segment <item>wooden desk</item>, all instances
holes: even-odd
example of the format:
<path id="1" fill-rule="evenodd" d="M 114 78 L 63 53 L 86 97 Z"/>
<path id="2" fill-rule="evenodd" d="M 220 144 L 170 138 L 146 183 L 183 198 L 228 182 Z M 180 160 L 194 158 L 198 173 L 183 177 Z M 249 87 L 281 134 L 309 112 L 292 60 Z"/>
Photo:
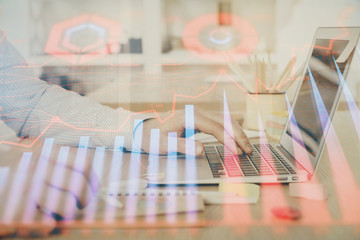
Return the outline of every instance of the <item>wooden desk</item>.
<path id="1" fill-rule="evenodd" d="M 359 137 L 355 130 L 351 115 L 348 111 L 343 111 L 336 114 L 333 123 L 336 131 L 336 135 L 331 136 L 327 147 L 324 151 L 316 177 L 319 181 L 327 186 L 329 193 L 329 198 L 325 201 L 316 201 L 289 197 L 288 185 L 273 184 L 261 186 L 261 194 L 260 201 L 254 205 L 215 205 L 207 206 L 198 223 L 193 228 L 191 223 L 178 228 L 174 226 L 170 227 L 164 225 L 159 228 L 108 229 L 72 229 L 50 237 L 56 239 L 98 239 L 106 237 L 108 239 L 212 239 L 238 239 L 242 238 L 261 239 L 360 239 L 360 176 L 358 172 L 360 168 L 360 146 Z M 40 143 L 31 149 L 16 147 L 9 151 L 0 153 L 0 167 L 9 167 L 12 175 L 16 169 L 23 152 L 32 151 L 36 160 L 39 156 L 41 147 Z M 272 207 L 289 205 L 301 210 L 303 217 L 296 221 L 285 221 L 273 217 L 270 211 Z M 109 165 L 111 152 L 107 152 L 104 164 L 104 172 L 109 171 Z M 92 159 L 94 151 L 89 149 L 88 159 Z M 213 190 L 217 187 L 201 187 L 201 190 Z M 70 154 L 74 155 L 77 149 L 71 149 Z M 3 205 L 7 195 L 1 196 Z M 55 150 L 53 154 L 58 154 Z"/>

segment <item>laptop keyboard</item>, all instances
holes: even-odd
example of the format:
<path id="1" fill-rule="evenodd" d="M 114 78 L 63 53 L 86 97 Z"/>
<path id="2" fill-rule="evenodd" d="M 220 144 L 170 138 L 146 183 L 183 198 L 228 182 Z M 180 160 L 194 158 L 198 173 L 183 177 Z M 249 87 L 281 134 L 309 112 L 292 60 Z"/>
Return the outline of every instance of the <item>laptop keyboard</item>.
<path id="1" fill-rule="evenodd" d="M 253 145 L 253 150 L 252 155 L 235 155 L 222 145 L 205 146 L 205 154 L 211 169 L 214 178 L 219 178 L 222 176 L 234 177 L 268 175 L 276 175 L 295 174 L 295 172 L 291 166 L 276 152 L 272 146 L 267 144 L 265 145 Z"/>

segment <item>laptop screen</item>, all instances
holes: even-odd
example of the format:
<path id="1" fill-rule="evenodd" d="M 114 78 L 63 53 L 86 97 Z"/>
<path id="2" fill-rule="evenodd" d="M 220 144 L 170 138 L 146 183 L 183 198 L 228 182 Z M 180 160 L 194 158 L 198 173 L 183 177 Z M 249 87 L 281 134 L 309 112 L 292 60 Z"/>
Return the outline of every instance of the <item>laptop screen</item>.
<path id="1" fill-rule="evenodd" d="M 313 51 L 306 67 L 306 71 L 295 103 L 293 107 L 293 111 L 290 116 L 290 121 L 285 132 L 301 145 L 305 147 L 308 153 L 315 157 L 321 149 L 320 145 L 326 124 L 328 122 L 330 113 L 336 99 L 340 80 L 337 70 L 337 66 L 343 74 L 347 62 L 341 63 L 334 62 L 341 54 L 348 44 L 348 40 L 320 39 L 316 39 L 314 44 Z"/>

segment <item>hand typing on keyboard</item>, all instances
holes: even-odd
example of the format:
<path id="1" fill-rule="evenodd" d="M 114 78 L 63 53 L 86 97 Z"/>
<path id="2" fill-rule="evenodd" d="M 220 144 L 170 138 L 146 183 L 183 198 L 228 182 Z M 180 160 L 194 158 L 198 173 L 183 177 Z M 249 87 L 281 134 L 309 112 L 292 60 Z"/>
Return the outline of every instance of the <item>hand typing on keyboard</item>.
<path id="1" fill-rule="evenodd" d="M 254 176 L 278 175 L 295 174 L 294 170 L 274 149 L 271 145 L 265 144 L 261 145 L 257 144 L 253 146 L 253 150 L 252 155 L 244 155 L 246 154 L 238 155 L 232 154 L 227 148 L 222 145 L 210 145 L 205 147 L 205 154 L 212 172 L 214 178 L 218 178 L 225 175 L 229 177 Z"/>
<path id="2" fill-rule="evenodd" d="M 186 154 L 194 154 L 192 153 L 186 152 L 186 145 L 187 139 L 182 137 L 186 127 L 185 111 L 176 111 L 174 115 L 169 119 L 162 123 L 157 119 L 150 119 L 143 122 L 142 149 L 146 152 L 151 153 L 150 145 L 151 129 L 160 129 L 160 139 L 159 152 L 155 153 L 165 154 L 169 152 L 174 151 Z M 238 123 L 232 119 L 231 124 L 233 126 L 224 127 L 223 121 L 223 117 L 208 113 L 202 110 L 194 110 L 194 131 L 197 130 L 215 136 L 220 142 L 224 144 L 226 138 L 231 140 L 234 144 L 227 146 L 234 154 L 252 153 L 252 148 L 246 135 Z M 201 155 L 204 150 L 203 143 L 193 140 L 195 145 L 194 155 Z M 176 133 L 172 140 L 169 141 L 168 133 L 172 132 Z M 168 146 L 168 142 L 173 142 L 177 146 Z M 234 133 L 232 137 L 231 131 Z"/>

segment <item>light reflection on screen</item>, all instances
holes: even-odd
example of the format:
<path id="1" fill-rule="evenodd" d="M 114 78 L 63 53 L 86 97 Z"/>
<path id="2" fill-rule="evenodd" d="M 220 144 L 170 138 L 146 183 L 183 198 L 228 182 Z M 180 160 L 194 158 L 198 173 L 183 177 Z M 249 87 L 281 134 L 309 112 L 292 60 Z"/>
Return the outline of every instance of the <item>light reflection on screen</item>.
<path id="1" fill-rule="evenodd" d="M 316 85 L 326 108 L 327 114 L 323 116 L 329 115 L 336 97 L 340 80 L 335 67 L 334 59 L 337 59 L 348 43 L 348 41 L 344 40 L 317 39 L 308 65 Z M 320 143 L 323 135 L 323 131 L 318 110 L 316 105 L 314 93 L 309 75 L 309 70 L 307 70 L 303 80 L 297 100 L 293 108 L 293 114 L 290 116 L 291 122 L 296 123 L 299 128 L 301 136 L 292 135 L 290 123 L 285 132 L 302 145 L 304 144 L 308 152 L 315 157 L 320 149 Z M 346 65 L 346 61 L 345 63 L 337 63 L 340 70 L 343 74 Z M 326 123 L 328 119 L 322 119 L 322 121 Z"/>

